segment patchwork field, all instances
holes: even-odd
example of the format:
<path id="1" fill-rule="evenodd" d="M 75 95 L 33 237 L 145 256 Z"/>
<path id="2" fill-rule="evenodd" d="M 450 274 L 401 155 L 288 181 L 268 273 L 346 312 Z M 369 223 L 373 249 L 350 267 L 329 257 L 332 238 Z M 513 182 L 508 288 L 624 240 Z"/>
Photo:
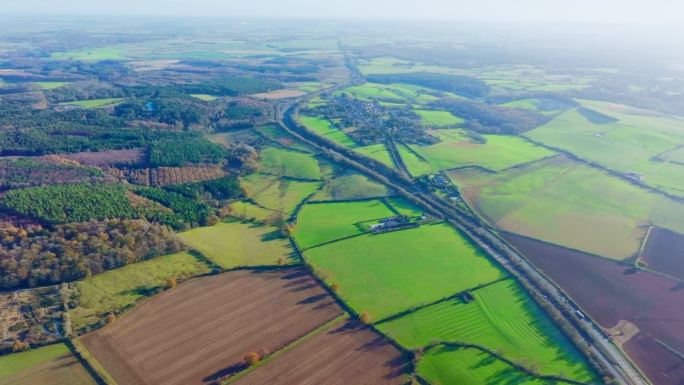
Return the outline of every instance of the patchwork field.
<path id="1" fill-rule="evenodd" d="M 582 158 L 622 173 L 633 173 L 643 177 L 643 183 L 676 195 L 684 196 L 684 165 L 657 158 L 661 154 L 665 154 L 684 144 L 684 119 L 679 118 L 665 117 L 653 112 L 640 110 L 621 105 L 592 101 L 580 101 L 583 105 L 591 109 L 593 113 L 616 119 L 615 122 L 594 122 L 575 109 L 563 113 L 547 124 L 524 134 L 536 141 L 571 152 Z"/>
<path id="2" fill-rule="evenodd" d="M 261 162 L 260 160 L 261 172 L 273 175 L 315 180 L 320 179 L 320 171 L 316 159 L 310 154 L 273 148 L 266 148 L 260 152 Z"/>
<path id="3" fill-rule="evenodd" d="M 349 321 L 318 334 L 281 356 L 236 381 L 236 385 L 289 385 L 293 384 L 304 385 L 316 385 L 320 384 L 333 385 L 362 384 L 385 385 L 405 385 L 409 371 L 408 362 L 397 349 L 384 338 L 354 322 Z"/>
<path id="4" fill-rule="evenodd" d="M 187 253 L 183 252 L 156 258 L 99 274 L 93 276 L 74 284 L 79 294 L 78 306 L 69 311 L 74 331 L 84 327 L 96 325 L 102 322 L 109 313 L 122 311 L 132 306 L 138 301 L 168 286 L 167 281 L 172 278 L 183 279 L 210 272 L 209 267 L 194 256 Z"/>
<path id="5" fill-rule="evenodd" d="M 676 366 L 663 367 L 662 363 L 680 360 L 677 356 L 662 347 L 654 348 L 657 339 L 678 352 L 684 352 L 684 333 L 681 327 L 681 321 L 684 317 L 684 286 L 675 280 L 647 272 L 636 272 L 633 268 L 604 259 L 517 236 L 508 235 L 504 236 L 535 265 L 567 292 L 583 309 L 590 316 L 604 328 L 612 328 L 621 320 L 629 321 L 637 326 L 640 332 L 623 346 L 640 367 L 646 368 L 649 377 L 657 384 L 680 384 L 684 379 L 682 371 Z M 662 362 L 654 367 L 653 362 Z"/>
<path id="6" fill-rule="evenodd" d="M 548 383 L 528 375 L 500 360 L 488 353 L 472 348 L 460 348 L 451 346 L 440 345 L 428 350 L 421 358 L 417 366 L 417 371 L 419 375 L 435 385 L 461 384 L 476 385 L 512 384 L 519 385 L 544 385 Z"/>
<path id="7" fill-rule="evenodd" d="M 380 234 L 366 234 L 314 248 L 305 251 L 305 259 L 324 275 L 326 282 L 339 285 L 338 294 L 353 308 L 360 313 L 367 312 L 374 322 L 397 313 L 453 295 L 461 291 L 501 278 L 504 274 L 490 260 L 477 250 L 457 232 L 445 223 L 426 225 L 413 229 Z"/>
<path id="8" fill-rule="evenodd" d="M 179 238 L 186 244 L 199 252 L 213 262 L 226 269 L 237 267 L 248 266 L 276 265 L 280 258 L 290 264 L 296 258 L 288 239 L 281 236 L 277 228 L 269 226 L 236 222 L 222 222 L 212 226 L 197 228 L 178 234 Z"/>
<path id="9" fill-rule="evenodd" d="M 74 385 L 96 385 L 97 383 L 88 372 L 72 354 L 68 347 L 63 344 L 56 344 L 0 357 L 0 385 L 61 385 L 65 384 Z"/>
<path id="10" fill-rule="evenodd" d="M 391 156 L 385 145 L 381 143 L 382 144 L 376 144 L 363 147 L 359 147 L 355 148 L 355 151 L 378 161 L 390 167 L 394 167 L 394 164 L 391 158 Z"/>
<path id="11" fill-rule="evenodd" d="M 428 345 L 434 340 L 453 341 L 476 344 L 501 353 L 505 357 L 526 367 L 537 367 L 540 372 L 547 375 L 561 375 L 580 381 L 591 381 L 594 377 L 581 355 L 560 332 L 526 293 L 515 281 L 508 279 L 472 291 L 473 301 L 465 302 L 461 299 L 453 299 L 425 308 L 391 321 L 377 325 L 381 330 L 407 347 L 416 347 Z"/>
<path id="12" fill-rule="evenodd" d="M 300 115 L 298 118 L 299 122 L 309 130 L 323 137 L 338 143 L 346 147 L 351 148 L 357 147 L 357 143 L 342 130 L 336 127 L 334 127 L 331 121 L 325 118 L 305 115 Z"/>
<path id="13" fill-rule="evenodd" d="M 468 166 L 478 166 L 491 170 L 497 171 L 517 165 L 552 156 L 553 152 L 529 143 L 517 137 L 494 135 L 485 135 L 487 142 L 483 144 L 473 142 L 461 129 L 446 129 L 432 132 L 440 138 L 440 143 L 428 146 L 421 146 L 411 145 L 411 149 L 419 155 L 418 159 L 423 159 L 428 163 L 431 169 L 436 171 Z M 410 172 L 414 175 L 419 175 L 424 168 L 423 166 L 416 166 L 416 159 L 404 159 Z"/>
<path id="14" fill-rule="evenodd" d="M 279 212 L 268 209 L 266 209 L 246 201 L 237 201 L 230 203 L 231 214 L 230 215 L 239 219 L 248 221 L 253 220 L 264 222 L 270 217 L 275 214 Z"/>
<path id="15" fill-rule="evenodd" d="M 641 255 L 640 260 L 646 264 L 649 269 L 655 270 L 679 279 L 684 280 L 684 235 L 660 228 L 654 228 L 651 232 Z"/>
<path id="16" fill-rule="evenodd" d="M 308 196 L 314 193 L 320 186 L 320 182 L 294 180 L 262 174 L 252 174 L 242 178 L 241 183 L 246 190 L 248 196 L 260 205 L 271 210 L 279 211 L 288 217 L 300 203 Z"/>
<path id="17" fill-rule="evenodd" d="M 390 208 L 380 200 L 366 200 L 353 202 L 312 203 L 304 206 L 299 213 L 294 234 L 295 239 L 300 247 L 304 249 L 327 242 L 350 236 L 361 234 L 363 230 L 358 223 L 390 217 L 394 215 Z"/>
<path id="18" fill-rule="evenodd" d="M 558 157 L 495 174 L 485 173 L 474 170 L 457 170 L 449 173 L 468 203 L 493 224 L 505 230 L 615 259 L 624 259 L 635 255 L 650 223 L 684 232 L 684 205 L 640 188 L 600 171 L 562 157 Z"/>
<path id="19" fill-rule="evenodd" d="M 114 378 L 119 385 L 192 384 L 204 384 L 221 379 L 244 368 L 243 356 L 248 352 L 263 349 L 273 352 L 338 316 L 342 313 L 331 297 L 300 269 L 264 272 L 237 271 L 215 276 L 192 280 L 148 300 L 114 323 L 81 339 L 94 356 Z"/>

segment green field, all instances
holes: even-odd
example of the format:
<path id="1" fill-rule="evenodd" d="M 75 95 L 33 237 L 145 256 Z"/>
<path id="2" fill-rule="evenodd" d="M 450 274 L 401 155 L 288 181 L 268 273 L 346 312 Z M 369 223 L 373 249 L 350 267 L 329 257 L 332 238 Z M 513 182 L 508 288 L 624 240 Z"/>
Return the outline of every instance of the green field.
<path id="1" fill-rule="evenodd" d="M 250 221 L 254 220 L 262 222 L 266 221 L 270 217 L 275 214 L 278 214 L 278 212 L 260 207 L 249 202 L 245 201 L 236 201 L 229 204 L 232 211 L 230 215 L 237 218 L 244 220 Z"/>
<path id="2" fill-rule="evenodd" d="M 315 180 L 320 179 L 320 172 L 317 161 L 311 154 L 285 150 L 270 147 L 265 149 L 260 152 L 260 171 L 272 175 Z"/>
<path id="3" fill-rule="evenodd" d="M 322 189 L 312 197 L 312 200 L 349 200 L 382 197 L 389 194 L 387 187 L 372 181 L 363 175 L 355 173 L 347 173 L 347 174 L 335 177 L 327 181 Z"/>
<path id="4" fill-rule="evenodd" d="M 92 109 L 99 108 L 116 104 L 122 101 L 122 98 L 110 98 L 106 99 L 98 99 L 84 100 L 68 102 L 60 103 L 66 105 L 73 105 L 88 109 Z"/>
<path id="5" fill-rule="evenodd" d="M 424 214 L 423 210 L 412 203 L 403 198 L 399 197 L 390 197 L 386 199 L 390 204 L 394 210 L 395 210 L 401 215 L 405 215 L 413 217 L 420 216 Z"/>
<path id="6" fill-rule="evenodd" d="M 198 251 L 207 258 L 225 269 L 246 266 L 276 265 L 279 259 L 284 258 L 289 264 L 294 258 L 293 251 L 288 239 L 281 237 L 277 228 L 269 226 L 236 222 L 222 222 L 217 225 L 198 228 L 177 234 L 180 239 L 186 244 Z"/>
<path id="7" fill-rule="evenodd" d="M 296 207 L 308 196 L 312 194 L 320 187 L 321 183 L 308 181 L 292 180 L 285 178 L 278 178 L 273 176 L 261 174 L 252 174 L 241 179 L 241 183 L 247 191 L 247 195 L 257 203 L 265 208 L 281 212 L 287 216 L 293 213 Z"/>
<path id="8" fill-rule="evenodd" d="M 419 375 L 426 379 L 433 385 L 465 384 L 470 385 L 548 385 L 548 382 L 535 378 L 524 373 L 486 352 L 472 348 L 462 348 L 440 345 L 427 351 L 421 358 L 417 366 L 417 371 Z"/>
<path id="9" fill-rule="evenodd" d="M 362 100 L 375 100 L 392 103 L 401 104 L 409 102 L 414 102 L 420 104 L 427 104 L 440 98 L 427 94 L 428 89 L 417 86 L 405 84 L 388 84 L 366 83 L 365 84 L 346 88 L 342 91 L 339 91 L 338 94 L 346 94 Z"/>
<path id="10" fill-rule="evenodd" d="M 473 301 L 466 303 L 459 299 L 450 300 L 428 307 L 394 320 L 376 326 L 405 347 L 414 347 L 425 346 L 436 340 L 476 344 L 498 352 L 506 358 L 529 368 L 535 367 L 542 373 L 548 375 L 562 375 L 580 381 L 590 381 L 595 378 L 581 355 L 561 333 L 519 285 L 512 278 L 472 291 Z"/>
<path id="11" fill-rule="evenodd" d="M 484 135 L 487 141 L 484 145 L 471 141 L 464 131 L 456 129 L 435 130 L 435 134 L 441 139 L 440 143 L 428 146 L 411 145 L 411 149 L 423 158 L 429 165 L 423 165 L 424 161 L 412 154 L 406 154 L 407 150 L 404 150 L 403 154 L 409 155 L 404 161 L 412 175 L 419 175 L 428 170 L 443 170 L 469 166 L 477 166 L 496 171 L 551 156 L 552 152 L 541 147 L 531 144 L 520 138 L 512 136 L 492 135 Z"/>
<path id="12" fill-rule="evenodd" d="M 353 148 L 358 145 L 342 130 L 334 126 L 330 120 L 324 118 L 305 115 L 300 115 L 298 119 L 300 123 L 306 127 L 309 130 L 316 133 L 321 136 L 338 143 L 349 148 Z"/>
<path id="13" fill-rule="evenodd" d="M 32 84 L 34 84 L 41 88 L 39 89 L 46 90 L 50 90 L 62 87 L 70 83 L 68 82 L 36 82 Z"/>
<path id="14" fill-rule="evenodd" d="M 100 48 L 96 48 L 79 50 L 62 52 L 55 52 L 51 54 L 52 59 L 65 60 L 97 61 L 112 60 L 121 60 L 125 59 L 123 51 L 118 48 L 112 48 L 102 47 Z"/>
<path id="15" fill-rule="evenodd" d="M 414 110 L 421 118 L 422 125 L 433 127 L 441 127 L 452 126 L 462 124 L 464 120 L 451 114 L 450 112 L 446 111 L 420 110 Z"/>
<path id="16" fill-rule="evenodd" d="M 201 100 L 210 102 L 215 100 L 219 98 L 218 97 L 213 95 L 205 94 L 190 94 L 190 96 Z"/>
<path id="17" fill-rule="evenodd" d="M 305 259 L 321 272 L 328 284 L 340 284 L 338 293 L 355 311 L 368 313 L 372 320 L 376 321 L 419 305 L 426 304 L 476 286 L 501 278 L 504 274 L 495 265 L 446 223 L 422 225 L 418 228 L 381 234 L 367 234 L 332 243 L 305 251 Z"/>
<path id="18" fill-rule="evenodd" d="M 369 145 L 369 146 L 355 148 L 355 152 L 356 151 L 364 155 L 374 159 L 390 167 L 394 167 L 393 161 L 389 152 L 384 144 L 380 143 L 380 144 Z"/>
<path id="19" fill-rule="evenodd" d="M 119 312 L 133 306 L 138 300 L 155 293 L 157 289 L 166 287 L 168 278 L 186 278 L 210 272 L 210 268 L 196 257 L 185 252 L 180 252 L 129 265 L 118 269 L 112 270 L 90 277 L 75 284 L 78 290 L 80 299 L 76 308 L 69 311 L 74 330 L 99 323 L 106 315 L 112 312 Z"/>
<path id="20" fill-rule="evenodd" d="M 259 126 L 254 128 L 255 131 L 272 141 L 276 142 L 281 146 L 291 149 L 305 152 L 316 153 L 316 150 L 309 146 L 297 140 L 277 125 L 271 124 Z"/>
<path id="21" fill-rule="evenodd" d="M 64 384 L 75 385 L 96 385 L 96 382 L 71 353 L 68 347 L 64 344 L 60 343 L 9 355 L 0 356 L 0 385 L 60 385 Z"/>
<path id="22" fill-rule="evenodd" d="M 501 173 L 492 174 L 470 170 L 453 171 L 449 173 L 470 205 L 488 219 L 490 223 L 506 230 L 572 248 L 616 259 L 622 259 L 635 255 L 649 223 L 684 233 L 684 205 L 637 187 L 608 174 L 562 157 L 535 163 Z"/>
<path id="23" fill-rule="evenodd" d="M 524 134 L 532 139 L 547 145 L 568 151 L 583 159 L 591 161 L 621 173 L 633 173 L 643 176 L 643 183 L 679 196 L 684 196 L 684 165 L 673 163 L 664 163 L 655 159 L 658 155 L 667 153 L 684 143 L 684 119 L 661 116 L 653 112 L 634 109 L 626 106 L 594 101 L 581 101 L 583 105 L 597 112 L 616 118 L 618 122 L 603 124 L 593 123 L 575 109 L 563 113 L 547 124 Z"/>
<path id="24" fill-rule="evenodd" d="M 299 213 L 294 235 L 299 247 L 305 249 L 319 244 L 354 235 L 360 234 L 364 231 L 356 224 L 393 216 L 393 212 L 380 200 L 367 200 L 367 201 L 306 204 Z"/>

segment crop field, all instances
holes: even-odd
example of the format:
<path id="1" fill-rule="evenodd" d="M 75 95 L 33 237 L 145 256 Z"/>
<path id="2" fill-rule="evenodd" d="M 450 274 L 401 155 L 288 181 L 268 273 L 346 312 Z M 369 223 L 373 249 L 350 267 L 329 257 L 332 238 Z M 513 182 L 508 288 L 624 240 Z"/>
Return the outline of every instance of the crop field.
<path id="1" fill-rule="evenodd" d="M 437 347 L 427 350 L 420 360 L 417 366 L 417 373 L 434 385 L 461 384 L 477 385 L 500 384 L 533 385 L 544 385 L 548 382 L 532 377 L 502 361 L 490 354 L 473 348 L 460 348 L 451 346 L 439 345 Z"/>
<path id="2" fill-rule="evenodd" d="M 428 89 L 416 86 L 404 84 L 387 84 L 365 83 L 365 84 L 346 88 L 338 93 L 345 93 L 359 99 L 366 100 L 375 100 L 393 103 L 402 104 L 411 101 L 420 104 L 425 104 L 439 99 L 424 92 Z"/>
<path id="3" fill-rule="evenodd" d="M 494 135 L 484 135 L 488 143 L 482 144 L 472 142 L 462 130 L 454 129 L 438 130 L 434 132 L 442 142 L 428 146 L 410 145 L 412 149 L 430 165 L 433 170 L 443 170 L 469 166 L 477 166 L 496 171 L 512 167 L 516 165 L 533 161 L 552 156 L 553 152 L 538 146 L 529 143 L 517 137 Z M 416 167 L 416 161 L 420 162 L 420 158 L 413 156 L 404 160 L 412 174 L 418 175 L 423 167 L 421 166 Z"/>
<path id="4" fill-rule="evenodd" d="M 167 286 L 167 281 L 172 278 L 178 278 L 183 279 L 210 272 L 209 267 L 194 256 L 187 253 L 183 252 L 156 258 L 99 274 L 88 278 L 75 284 L 79 294 L 78 306 L 69 311 L 73 329 L 77 330 L 100 323 L 109 313 L 122 311 L 132 306 L 141 299 L 146 297 Z"/>
<path id="5" fill-rule="evenodd" d="M 304 153 L 273 148 L 266 148 L 260 152 L 261 159 L 260 163 L 262 172 L 278 176 L 283 176 L 296 178 L 316 180 L 320 178 L 320 172 L 317 161 L 311 154 Z"/>
<path id="6" fill-rule="evenodd" d="M 261 174 L 253 174 L 241 179 L 244 187 L 247 189 L 248 196 L 260 205 L 266 208 L 284 213 L 286 216 L 291 214 L 299 203 L 303 201 L 306 197 L 314 193 L 321 186 L 320 182 L 293 180 Z"/>
<path id="7" fill-rule="evenodd" d="M 356 173 L 349 173 L 329 179 L 321 190 L 312 197 L 312 200 L 348 200 L 374 198 L 386 196 L 390 193 L 385 186 L 369 180 L 366 176 Z"/>
<path id="8" fill-rule="evenodd" d="M 449 174 L 459 187 L 464 198 L 491 223 L 508 231 L 615 259 L 624 259 L 637 254 L 649 223 L 675 230 L 684 232 L 684 205 L 640 188 L 600 171 L 562 157 L 558 157 L 495 174 L 491 174 L 470 170 L 453 171 Z"/>
<path id="9" fill-rule="evenodd" d="M 238 271 L 192 280 L 151 298 L 112 324 L 83 337 L 82 341 L 93 355 L 120 385 L 159 384 L 171 385 L 211 383 L 245 368 L 243 357 L 247 352 L 264 349 L 272 353 L 302 336 L 340 315 L 341 311 L 332 298 L 305 273 L 297 268 L 277 271 Z"/>
<path id="10" fill-rule="evenodd" d="M 186 244 L 199 252 L 213 262 L 226 269 L 242 266 L 276 265 L 279 259 L 284 259 L 289 263 L 295 258 L 288 239 L 281 237 L 277 228 L 269 226 L 236 222 L 222 222 L 212 226 L 197 228 L 178 234 L 179 238 Z"/>
<path id="11" fill-rule="evenodd" d="M 647 371 L 650 378 L 658 383 L 667 384 L 677 384 L 670 372 L 677 367 L 664 368 L 660 365 L 652 366 L 653 362 L 670 362 L 677 357 L 662 347 L 658 349 L 653 348 L 656 340 L 661 341 L 677 351 L 684 351 L 684 333 L 681 327 L 681 321 L 684 317 L 684 299 L 681 282 L 648 272 L 637 272 L 627 266 L 579 252 L 561 248 L 556 246 L 512 235 L 504 236 L 536 266 L 568 293 L 585 312 L 606 329 L 614 327 L 621 320 L 629 321 L 638 327 L 639 333 L 623 346 L 636 362 Z"/>
<path id="12" fill-rule="evenodd" d="M 314 203 L 305 205 L 299 213 L 294 234 L 295 239 L 300 247 L 306 249 L 327 242 L 350 236 L 361 234 L 364 230 L 356 224 L 389 217 L 394 215 L 390 208 L 380 200 L 366 200 L 364 201 L 348 202 Z"/>
<path id="13" fill-rule="evenodd" d="M 462 124 L 464 120 L 451 114 L 450 112 L 446 111 L 420 110 L 414 110 L 421 118 L 421 122 L 426 126 L 433 127 L 444 127 L 457 125 Z"/>
<path id="14" fill-rule="evenodd" d="M 0 385 L 61 385 L 65 384 L 74 385 L 96 385 L 96 382 L 71 352 L 66 345 L 60 343 L 6 356 L 0 356 Z"/>
<path id="15" fill-rule="evenodd" d="M 384 338 L 352 321 L 348 321 L 316 335 L 284 354 L 269 362 L 235 382 L 238 385 L 259 385 L 266 384 L 273 385 L 362 384 L 385 385 L 404 385 L 409 371 L 408 362 L 402 357 L 402 353 L 389 343 Z"/>
<path id="16" fill-rule="evenodd" d="M 684 143 L 684 120 L 660 116 L 651 112 L 632 109 L 630 107 L 600 102 L 582 101 L 582 104 L 601 114 L 615 118 L 617 122 L 600 124 L 592 122 L 575 109 L 562 113 L 550 122 L 525 134 L 534 140 L 544 144 L 571 152 L 581 158 L 595 162 L 610 169 L 623 173 L 633 173 L 643 176 L 642 183 L 679 196 L 684 196 L 684 165 L 657 159 L 660 154 L 666 154 Z"/>
<path id="17" fill-rule="evenodd" d="M 654 228 L 651 232 L 642 253 L 640 260 L 646 264 L 649 269 L 658 271 L 679 279 L 684 280 L 684 235 L 660 228 Z"/>
<path id="18" fill-rule="evenodd" d="M 535 366 L 542 373 L 548 375 L 556 375 L 561 373 L 570 378 L 581 381 L 590 381 L 595 377 L 580 354 L 553 324 L 519 285 L 510 278 L 472 291 L 473 301 L 467 303 L 460 299 L 453 299 L 425 308 L 391 321 L 377 325 L 381 330 L 407 347 L 416 347 L 428 345 L 432 340 L 455 341 L 480 345 L 495 351 L 500 351 L 503 356 L 526 367 Z"/>
<path id="19" fill-rule="evenodd" d="M 69 102 L 61 103 L 64 105 L 73 105 L 81 107 L 87 109 L 92 109 L 99 108 L 116 104 L 122 101 L 122 98 L 110 98 L 106 99 L 98 99 L 84 100 Z"/>
<path id="20" fill-rule="evenodd" d="M 501 278 L 504 274 L 492 262 L 447 224 L 439 223 L 426 225 L 414 229 L 378 234 L 367 234 L 331 243 L 305 251 L 305 259 L 321 272 L 328 284 L 339 284 L 338 294 L 353 308 L 360 313 L 367 312 L 374 322 L 419 305 L 426 304 L 457 293 Z"/>

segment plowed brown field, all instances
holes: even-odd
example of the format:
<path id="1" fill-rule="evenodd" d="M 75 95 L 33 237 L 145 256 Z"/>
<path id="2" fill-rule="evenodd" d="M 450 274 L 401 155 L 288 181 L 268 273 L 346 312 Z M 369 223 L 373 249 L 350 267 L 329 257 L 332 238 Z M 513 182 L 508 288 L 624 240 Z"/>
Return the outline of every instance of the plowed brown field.
<path id="1" fill-rule="evenodd" d="M 242 368 L 242 359 L 246 352 L 263 349 L 273 352 L 341 314 L 341 310 L 330 296 L 306 273 L 298 269 L 276 271 L 238 271 L 193 280 L 151 298 L 111 325 L 81 338 L 84 344 L 120 385 L 177 385 L 212 383 L 223 376 Z"/>
<path id="2" fill-rule="evenodd" d="M 279 357 L 250 373 L 237 381 L 236 385 L 350 385 L 401 385 L 406 383 L 406 376 L 410 369 L 407 361 L 402 356 L 401 352 L 386 340 L 369 329 L 349 321 L 326 332 L 320 333 Z"/>
<path id="3" fill-rule="evenodd" d="M 661 228 L 654 228 L 649 237 L 641 258 L 647 264 L 649 268 L 666 274 L 676 278 L 684 280 L 684 235 Z"/>
<path id="4" fill-rule="evenodd" d="M 561 287 L 596 321 L 605 328 L 612 328 L 621 320 L 629 321 L 637 326 L 641 332 L 624 345 L 626 351 L 656 385 L 684 385 L 684 371 L 669 365 L 662 367 L 666 363 L 681 362 L 681 358 L 657 344 L 656 340 L 661 341 L 680 353 L 684 351 L 684 285 L 674 280 L 657 274 L 646 272 L 636 272 L 628 266 L 605 259 L 534 240 L 512 235 L 505 235 L 506 239 L 525 255 L 530 261 Z"/>

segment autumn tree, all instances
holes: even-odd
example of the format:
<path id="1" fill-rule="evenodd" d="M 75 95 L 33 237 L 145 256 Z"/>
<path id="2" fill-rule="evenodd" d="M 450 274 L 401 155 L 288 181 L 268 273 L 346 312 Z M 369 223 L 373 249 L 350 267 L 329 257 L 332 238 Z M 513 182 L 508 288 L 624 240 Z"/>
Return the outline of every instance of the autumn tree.
<path id="1" fill-rule="evenodd" d="M 259 362 L 261 358 L 259 354 L 256 352 L 248 352 L 243 358 L 245 362 L 248 366 L 252 366 Z"/>
<path id="2" fill-rule="evenodd" d="M 173 288 L 177 286 L 177 279 L 174 277 L 167 279 L 167 287 L 169 288 Z"/>

